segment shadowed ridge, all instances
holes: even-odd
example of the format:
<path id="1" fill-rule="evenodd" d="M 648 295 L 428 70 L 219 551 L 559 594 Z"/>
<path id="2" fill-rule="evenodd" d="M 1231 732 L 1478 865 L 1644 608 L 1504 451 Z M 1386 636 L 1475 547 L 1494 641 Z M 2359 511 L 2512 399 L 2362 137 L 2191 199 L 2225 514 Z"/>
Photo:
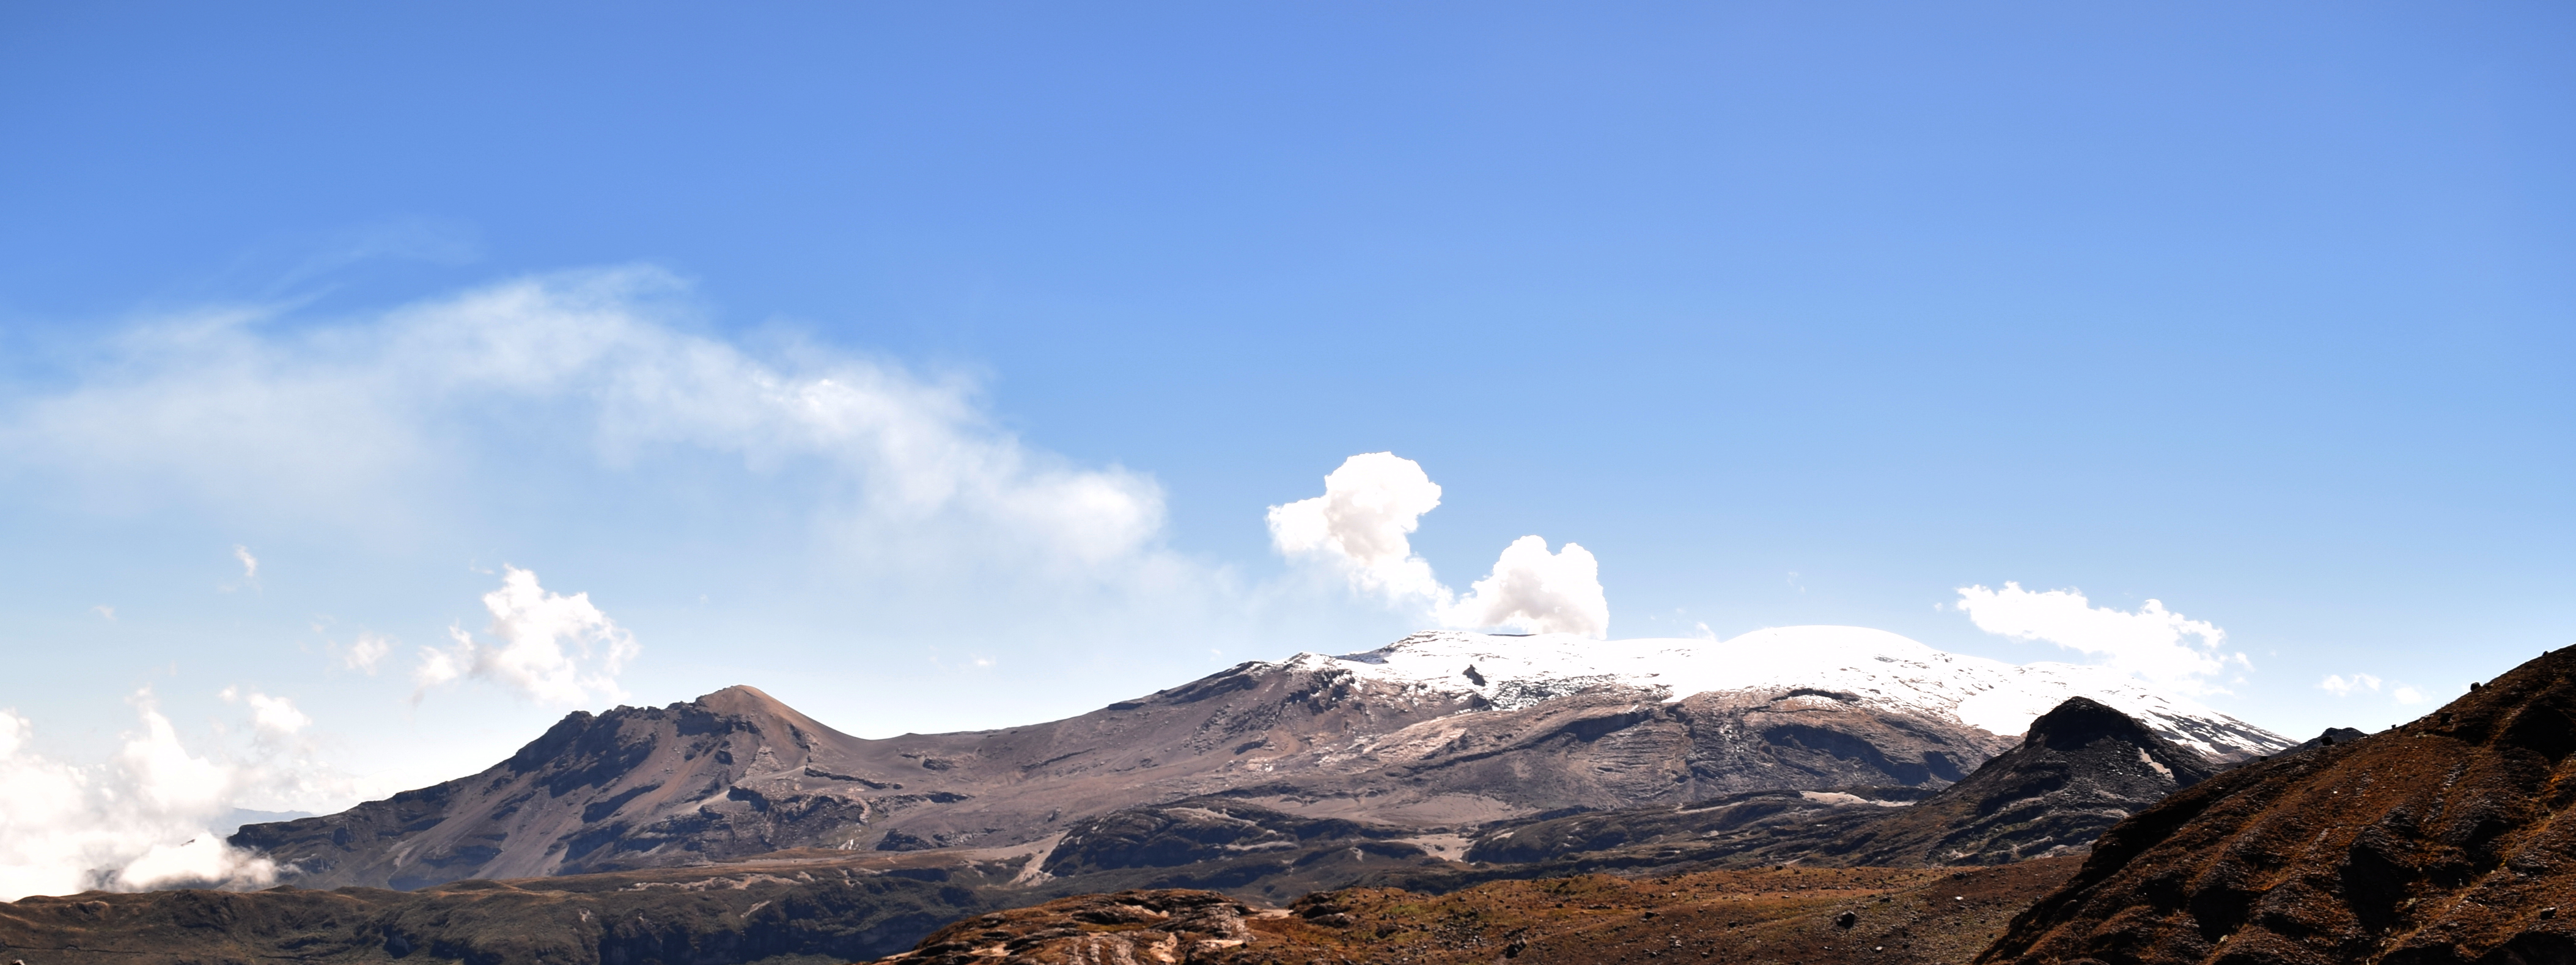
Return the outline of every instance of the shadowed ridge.
<path id="1" fill-rule="evenodd" d="M 1914 806 L 1893 811 L 1831 846 L 1839 864 L 1900 865 L 1994 864 L 2083 851 L 2116 822 L 2212 775 L 2218 766 L 2201 755 L 2164 739 L 2123 712 L 2084 697 L 2072 697 L 2033 721 L 2020 746 L 1988 761 L 1967 777 Z"/>
<path id="2" fill-rule="evenodd" d="M 2383 732 L 2257 762 L 2216 776 L 2124 821 L 2105 835 L 2078 876 L 2021 915 L 1979 962 L 2113 961 L 2368 962 L 2415 965 L 2576 961 L 2576 928 L 2556 911 L 2576 904 L 2576 820 L 2559 820 L 2576 792 L 2576 647 L 2544 654 L 2416 721 Z"/>
<path id="3" fill-rule="evenodd" d="M 2104 738 L 2120 740 L 2146 747 L 2160 740 L 2138 721 L 2115 709 L 2085 697 L 2077 696 L 2068 699 L 2033 721 L 2024 735 L 2024 747 L 2041 746 L 2060 751 L 2074 750 Z"/>

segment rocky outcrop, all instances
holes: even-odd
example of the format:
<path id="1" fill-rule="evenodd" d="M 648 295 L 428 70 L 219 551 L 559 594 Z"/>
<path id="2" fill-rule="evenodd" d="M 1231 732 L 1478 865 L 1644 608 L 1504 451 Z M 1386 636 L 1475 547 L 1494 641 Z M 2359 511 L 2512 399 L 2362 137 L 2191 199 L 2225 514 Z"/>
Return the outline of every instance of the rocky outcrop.
<path id="1" fill-rule="evenodd" d="M 2232 963 L 2382 962 L 2397 965 L 2576 962 L 2576 923 L 2558 910 L 2576 905 L 2576 821 L 2566 817 L 2576 791 L 2576 647 L 2528 662 L 2423 719 L 2357 740 L 2338 740 L 2222 773 L 2126 820 L 2102 836 L 2080 874 L 2016 919 L 2008 934 L 1978 960 L 1993 963 L 2214 961 Z"/>
<path id="2" fill-rule="evenodd" d="M 1423 857 L 1420 847 L 1391 842 L 1414 833 L 1410 829 L 1339 819 L 1310 818 L 1220 799 L 1193 799 L 1185 802 L 1127 809 L 1075 823 L 1044 860 L 1042 871 L 1060 877 L 1125 869 L 1164 868 L 1258 856 L 1293 858 L 1308 848 L 1319 845 L 1372 848 L 1389 857 Z"/>
<path id="3" fill-rule="evenodd" d="M 2105 705 L 2080 697 L 2071 699 L 2034 721 L 2020 746 L 1988 762 L 1973 775 L 1911 807 L 1893 809 L 1820 849 L 1833 863 L 1848 865 L 1989 865 L 2083 851 L 2112 826 L 2177 791 L 2200 783 L 2217 771 L 2217 764 L 2155 735 L 2137 721 Z"/>
<path id="4" fill-rule="evenodd" d="M 927 937 L 913 950 L 887 960 L 913 965 L 992 965 L 996 963 L 1204 963 L 1254 940 L 1254 933 L 1245 920 L 1254 910 L 1219 893 L 1190 890 L 1133 890 L 1065 899 L 1030 908 L 983 915 L 953 924 Z"/>

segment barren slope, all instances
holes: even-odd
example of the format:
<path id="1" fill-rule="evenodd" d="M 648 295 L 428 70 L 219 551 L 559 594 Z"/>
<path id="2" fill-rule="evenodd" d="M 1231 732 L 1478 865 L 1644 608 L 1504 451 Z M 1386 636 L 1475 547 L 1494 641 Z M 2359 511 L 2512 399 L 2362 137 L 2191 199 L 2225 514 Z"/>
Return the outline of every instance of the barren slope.
<path id="1" fill-rule="evenodd" d="M 2290 754 L 2223 773 L 2123 822 L 2103 837 L 2079 875 L 2028 912 L 1981 962 L 2382 962 L 2415 965 L 2576 961 L 2576 923 L 2557 909 L 2576 908 L 2576 820 L 2565 817 L 2576 787 L 2576 648 L 2546 653 L 2423 719 L 2382 733 Z"/>

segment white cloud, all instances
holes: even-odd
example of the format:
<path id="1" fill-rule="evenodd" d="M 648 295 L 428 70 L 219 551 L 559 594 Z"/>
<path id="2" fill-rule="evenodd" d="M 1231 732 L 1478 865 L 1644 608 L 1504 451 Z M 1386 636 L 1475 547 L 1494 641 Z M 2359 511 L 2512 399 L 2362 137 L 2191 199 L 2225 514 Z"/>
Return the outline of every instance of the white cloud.
<path id="1" fill-rule="evenodd" d="M 355 528 L 399 526 L 515 467 L 511 444 L 583 451 L 612 467 L 673 450 L 734 454 L 759 471 L 815 466 L 838 482 L 826 488 L 830 531 L 852 553 L 900 573 L 953 563 L 989 575 L 996 567 L 1091 579 L 1122 564 L 1151 563 L 1164 515 L 1162 492 L 1150 478 L 1115 467 L 1081 468 L 1024 445 L 985 416 L 970 380 L 923 377 L 896 366 L 804 347 L 789 352 L 794 368 L 754 358 L 732 343 L 682 331 L 688 308 L 681 283 L 657 270 L 634 268 L 528 277 L 394 310 L 343 327 L 292 329 L 265 309 L 215 310 L 134 327 L 108 345 L 69 390 L 0 411 L 0 462 L 61 474 L 67 497 L 119 506 L 176 499 L 208 503 L 230 512 L 331 520 Z M 573 440 L 530 439 L 572 426 Z"/>
<path id="2" fill-rule="evenodd" d="M 262 738 L 269 740 L 281 740 L 292 737 L 311 723 L 310 718 L 295 707 L 289 699 L 253 692 L 241 698 L 251 710 L 254 732 Z M 236 699 L 237 691 L 229 688 L 220 695 L 229 702 Z"/>
<path id="3" fill-rule="evenodd" d="M 1341 570 L 1356 591 L 1379 596 L 1396 606 L 1420 606 L 1449 627 L 1606 636 L 1609 616 L 1595 557 L 1573 542 L 1552 555 L 1542 537 L 1525 536 L 1506 547 L 1487 577 L 1476 582 L 1464 598 L 1437 580 L 1429 563 L 1413 553 L 1408 540 L 1422 516 L 1439 505 L 1441 490 L 1414 461 L 1383 452 L 1354 455 L 1325 478 L 1325 495 L 1271 507 L 1266 518 L 1276 548 L 1291 559 L 1315 561 Z"/>
<path id="4" fill-rule="evenodd" d="M 340 653 L 340 659 L 343 666 L 372 676 L 377 672 L 383 660 L 391 651 L 392 641 L 385 637 L 371 633 L 361 632 L 353 643 Z"/>
<path id="5" fill-rule="evenodd" d="M 1417 529 L 1419 517 L 1440 505 L 1441 490 L 1415 461 L 1382 452 L 1353 455 L 1325 478 L 1325 495 L 1268 508 L 1267 521 L 1276 549 L 1289 557 L 1327 560 L 1345 571 L 1355 589 L 1402 602 L 1418 598 L 1443 599 L 1448 592 L 1435 578 L 1428 563 L 1412 553 L 1408 536 Z"/>
<path id="6" fill-rule="evenodd" d="M 565 596 L 544 591 L 533 572 L 505 565 L 503 586 L 481 598 L 492 619 L 487 632 L 501 641 L 498 645 L 481 643 L 461 628 L 450 628 L 456 646 L 445 650 L 426 648 L 414 677 L 423 690 L 466 676 L 492 680 L 534 701 L 561 704 L 585 704 L 593 699 L 610 700 L 623 695 L 614 678 L 640 650 L 634 638 L 589 601 L 586 592 Z"/>
<path id="7" fill-rule="evenodd" d="M 2380 690 L 2382 683 L 2381 679 L 2369 674 L 2356 674 L 2349 678 L 2338 675 L 2328 675 L 2317 686 L 2338 697 L 2342 697 L 2361 690 L 2376 692 Z"/>
<path id="8" fill-rule="evenodd" d="M 2031 592 L 2009 582 L 1999 591 L 1981 585 L 1960 589 L 1957 606 L 1981 629 L 2015 639 L 2046 641 L 2099 658 L 2109 665 L 2189 694 L 2214 690 L 2206 679 L 2225 671 L 2230 664 L 2251 667 L 2244 654 L 2221 652 L 2226 636 L 2219 627 L 2166 610 L 2160 601 L 2150 599 L 2136 612 L 2093 607 L 2078 589 Z"/>
<path id="9" fill-rule="evenodd" d="M 1609 612 L 1594 556 L 1577 544 L 1568 542 L 1558 553 L 1550 554 L 1545 540 L 1535 535 L 1520 538 L 1505 549 L 1489 575 L 1473 584 L 1470 593 L 1440 611 L 1443 622 L 1459 627 L 1505 627 L 1531 633 L 1569 633 L 1600 638 L 1607 636 Z"/>
<path id="10" fill-rule="evenodd" d="M 117 616 L 114 607 L 106 605 L 99 605 L 92 607 L 92 611 L 100 615 L 111 622 L 117 622 Z"/>
<path id="11" fill-rule="evenodd" d="M 90 889 L 136 890 L 175 886 L 262 887 L 274 882 L 278 867 L 268 860 L 226 845 L 209 830 L 219 816 L 257 786 L 287 784 L 310 777 L 293 773 L 301 763 L 283 756 L 238 762 L 190 751 L 146 691 L 134 700 L 142 725 L 106 763 L 83 767 L 54 760 L 34 751 L 32 723 L 10 711 L 0 711 L 0 819 L 0 900 L 12 901 L 32 894 L 69 894 Z"/>
<path id="12" fill-rule="evenodd" d="M 2400 704 L 2407 705 L 2422 703 L 2428 698 L 2420 689 L 2410 686 L 2398 686 L 2392 693 L 2393 699 Z"/>
<path id="13" fill-rule="evenodd" d="M 243 585 L 257 586 L 259 561 L 244 545 L 236 544 L 233 548 L 235 558 L 240 562 L 244 570 L 242 578 Z"/>

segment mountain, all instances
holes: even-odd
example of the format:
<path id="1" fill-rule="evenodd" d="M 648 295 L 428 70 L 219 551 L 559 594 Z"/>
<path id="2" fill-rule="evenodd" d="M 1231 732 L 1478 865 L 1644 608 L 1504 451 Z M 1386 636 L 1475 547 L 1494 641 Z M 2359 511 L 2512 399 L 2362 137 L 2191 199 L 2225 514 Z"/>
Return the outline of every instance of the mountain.
<path id="1" fill-rule="evenodd" d="M 732 687 L 685 704 L 572 714 L 511 758 L 481 773 L 327 816 L 244 827 L 228 840 L 291 866 L 290 884 L 416 888 L 459 879 L 521 877 L 678 865 L 799 848 L 884 850 L 1048 848 L 1078 822 L 1132 808 L 1212 797 L 1301 819 L 1363 819 L 1434 837 L 1495 820 L 1569 808 L 1622 809 L 1762 791 L 1864 786 L 1936 788 L 1969 775 L 2049 707 L 2079 693 L 2132 714 L 2159 736 L 2220 760 L 2286 749 L 2290 741 L 2095 668 L 2042 663 L 2021 667 L 1940 652 L 1893 634 L 1855 628 L 1806 627 L 1760 631 L 1727 642 L 1424 633 L 1366 653 L 1255 662 L 1067 720 L 999 730 L 865 739 L 840 733 L 749 687 Z"/>
<path id="2" fill-rule="evenodd" d="M 2215 774 L 2218 766 L 2106 705 L 2078 696 L 2033 721 L 2021 744 L 1946 788 L 1847 788 L 1824 791 L 1761 791 L 1690 804 L 1577 814 L 1498 827 L 1477 837 L 1462 857 L 1480 868 L 1384 872 L 1368 880 L 1418 889 L 1445 890 L 1476 881 L 1610 870 L 1634 874 L 1686 869 L 1772 865 L 1914 867 L 2000 864 L 2084 852 L 2100 834 L 2128 816 Z"/>
<path id="3" fill-rule="evenodd" d="M 2235 963 L 2379 962 L 2394 965 L 2576 962 L 2576 901 L 2576 820 L 2566 816 L 2576 794 L 2576 647 L 2546 653 L 2419 720 L 2358 739 L 2321 739 L 2312 747 L 2226 771 L 2134 816 L 2106 832 L 2077 876 L 2023 913 L 1980 963 L 2213 961 Z"/>
<path id="4" fill-rule="evenodd" d="M 1991 865 L 2087 850 L 2106 829 L 2172 794 L 2209 778 L 2219 769 L 2212 762 L 2153 733 L 2135 719 L 2093 700 L 2076 696 L 2032 722 L 2020 746 L 1987 762 L 1973 775 L 1908 808 L 1880 810 L 1883 816 L 1821 848 L 1838 865 Z"/>

